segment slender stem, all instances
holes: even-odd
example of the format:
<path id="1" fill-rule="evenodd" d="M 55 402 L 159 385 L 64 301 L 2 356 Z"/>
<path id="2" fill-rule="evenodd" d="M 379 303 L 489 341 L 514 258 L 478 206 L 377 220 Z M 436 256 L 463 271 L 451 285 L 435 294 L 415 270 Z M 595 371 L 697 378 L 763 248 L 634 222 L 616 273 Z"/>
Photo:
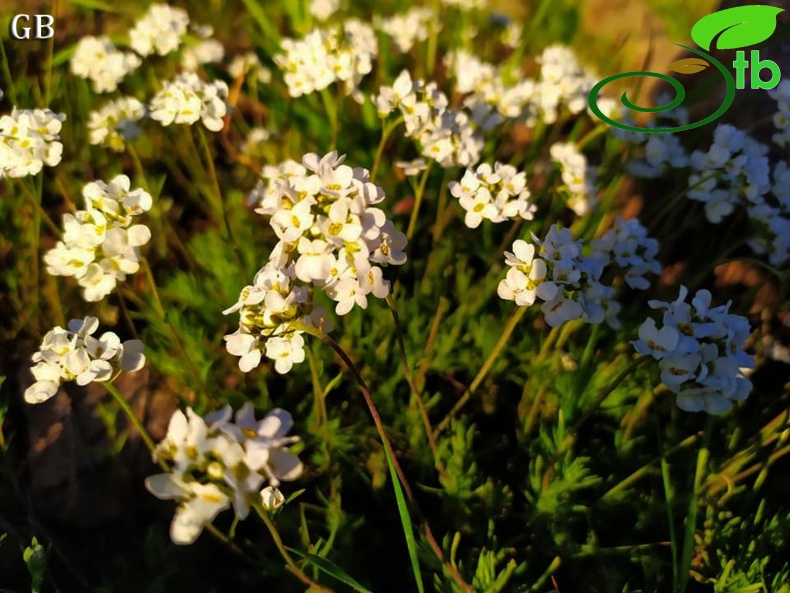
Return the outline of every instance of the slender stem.
<path id="1" fill-rule="evenodd" d="M 402 485 L 404 493 L 413 507 L 414 511 L 422 525 L 428 543 L 435 555 L 443 564 L 445 568 L 457 584 L 467 593 L 473 593 L 473 589 L 465 582 L 460 574 L 453 565 L 445 561 L 443 552 L 418 504 L 397 458 L 384 428 L 383 423 L 371 395 L 370 391 L 359 370 L 346 352 L 335 340 L 320 329 L 307 325 L 294 323 L 293 326 L 319 339 L 332 348 L 344 363 L 351 373 L 365 401 L 383 445 L 389 454 L 392 462 L 392 466 Z"/>
<path id="2" fill-rule="evenodd" d="M 709 456 L 709 446 L 716 417 L 709 414 L 704 425 L 702 443 L 697 456 L 695 475 L 685 525 L 681 561 L 678 574 L 679 580 L 677 587 L 677 593 L 683 593 L 689 580 L 691 565 L 693 559 L 697 517 L 699 504 L 698 498 L 700 494 Z"/>
<path id="3" fill-rule="evenodd" d="M 198 135 L 204 154 L 206 163 L 213 186 L 215 199 L 215 207 L 221 216 L 225 234 L 232 246 L 234 255 L 240 272 L 246 276 L 246 271 L 244 267 L 239 248 L 229 220 L 228 213 L 222 194 L 218 178 L 210 148 L 203 129 L 200 125 L 198 128 Z"/>
<path id="4" fill-rule="evenodd" d="M 517 307 L 508 320 L 498 341 L 484 362 L 481 368 L 470 385 L 456 403 L 451 410 L 439 424 L 434 432 L 434 438 L 440 434 L 449 424 L 453 417 L 467 402 L 485 378 L 492 366 L 503 349 L 518 323 L 528 309 L 527 307 Z"/>
<path id="5" fill-rule="evenodd" d="M 418 372 L 416 383 L 420 390 L 424 388 L 426 374 L 430 364 L 430 356 L 432 352 L 441 322 L 451 302 L 446 297 L 440 297 L 439 304 L 435 313 L 432 324 L 430 329 L 428 338 Z"/>
<path id="6" fill-rule="evenodd" d="M 687 448 L 695 444 L 701 438 L 702 434 L 701 432 L 688 437 L 676 445 L 667 450 L 660 456 L 652 460 L 637 470 L 608 490 L 601 498 L 602 501 L 612 498 L 616 494 L 632 485 L 644 477 L 655 467 L 661 463 L 662 459 L 665 459 L 673 455 L 677 452 Z"/>
<path id="7" fill-rule="evenodd" d="M 657 214 L 648 226 L 648 234 L 653 236 L 659 224 L 669 213 L 675 205 L 681 201 L 687 195 L 689 191 L 701 185 L 710 179 L 716 176 L 715 171 L 702 177 L 693 185 L 682 188 L 679 192 L 675 194 Z"/>
<path id="8" fill-rule="evenodd" d="M 438 203 L 436 219 L 433 230 L 433 244 L 437 245 L 443 233 L 446 223 L 444 219 L 447 202 L 447 197 L 448 193 L 447 188 L 449 176 L 449 169 L 444 169 L 444 172 L 439 192 L 439 201 Z"/>
<path id="9" fill-rule="evenodd" d="M 159 316 L 164 320 L 165 314 L 164 309 L 159 294 L 158 289 L 149 264 L 146 258 L 142 258 L 141 264 L 149 284 L 149 287 L 153 296 Z"/>
<path id="10" fill-rule="evenodd" d="M 2 65 L 2 70 L 5 77 L 5 85 L 7 85 L 5 89 L 8 93 L 9 98 L 11 103 L 15 105 L 17 104 L 17 100 L 14 82 L 15 78 L 11 73 L 9 68 L 7 54 L 6 56 L 4 45 L 2 41 L 2 37 L 0 37 L 0 65 Z"/>
<path id="11" fill-rule="evenodd" d="M 296 563 L 286 549 L 278 532 L 267 511 L 263 508 L 259 502 L 255 502 L 253 507 L 266 526 L 270 533 L 278 551 L 286 563 L 287 569 L 299 579 L 303 583 L 318 591 L 329 593 L 333 593 L 331 589 L 325 588 L 314 581 L 303 572 Z"/>
<path id="12" fill-rule="evenodd" d="M 551 459 L 546 465 L 547 468 L 543 478 L 544 485 L 548 485 L 548 481 L 554 470 L 554 466 L 560 458 L 573 444 L 580 429 L 592 416 L 597 411 L 599 406 L 618 388 L 625 379 L 629 377 L 639 365 L 646 361 L 651 359 L 650 357 L 640 356 L 618 375 L 612 382 L 596 399 L 573 425 L 567 432 L 568 434 L 554 453 Z"/>
<path id="13" fill-rule="evenodd" d="M 434 462 L 437 470 L 442 474 L 446 475 L 443 465 L 440 460 L 437 446 L 426 407 L 419 387 L 416 383 L 410 366 L 408 362 L 403 335 L 402 327 L 396 305 L 392 295 L 387 295 L 386 300 L 392 315 L 395 325 L 396 337 L 399 349 L 401 364 L 407 381 L 418 406 L 425 430 L 428 443 L 434 457 Z"/>
<path id="14" fill-rule="evenodd" d="M 24 181 L 22 181 L 21 186 L 23 189 L 23 193 L 26 199 L 31 202 L 39 216 L 53 233 L 59 238 L 62 236 L 62 232 L 49 216 L 40 204 L 40 201 Z"/>
<path id="15" fill-rule="evenodd" d="M 178 334 L 170 323 L 167 321 L 165 313 L 159 294 L 158 289 L 149 264 L 146 258 L 142 258 L 141 263 L 147 278 L 151 292 L 153 294 L 157 312 L 160 319 L 166 326 L 182 357 L 196 382 L 201 385 L 205 392 L 206 386 L 205 381 L 201 380 L 199 372 L 192 362 L 188 355 Z"/>
<path id="16" fill-rule="evenodd" d="M 333 150 L 337 149 L 338 129 L 338 121 L 337 106 L 330 92 L 325 88 L 320 91 L 321 98 L 323 102 L 328 116 L 330 120 L 332 133 L 331 148 Z"/>
<path id="17" fill-rule="evenodd" d="M 142 423 L 125 398 L 111 381 L 101 381 L 105 388 L 113 397 L 127 416 L 140 435 L 152 455 L 155 453 L 155 444 Z M 165 472 L 169 472 L 171 468 L 163 461 L 159 459 L 158 463 Z"/>
<path id="18" fill-rule="evenodd" d="M 372 168 L 369 177 L 372 184 L 375 180 L 386 143 L 389 137 L 396 127 L 403 121 L 403 117 L 401 116 L 385 126 L 382 130 L 382 135 L 376 151 Z"/>
<path id="19" fill-rule="evenodd" d="M 418 217 L 419 211 L 423 198 L 427 181 L 434 161 L 430 159 L 424 172 L 417 189 L 414 206 L 413 206 L 406 235 L 408 240 L 411 240 L 415 230 Z"/>

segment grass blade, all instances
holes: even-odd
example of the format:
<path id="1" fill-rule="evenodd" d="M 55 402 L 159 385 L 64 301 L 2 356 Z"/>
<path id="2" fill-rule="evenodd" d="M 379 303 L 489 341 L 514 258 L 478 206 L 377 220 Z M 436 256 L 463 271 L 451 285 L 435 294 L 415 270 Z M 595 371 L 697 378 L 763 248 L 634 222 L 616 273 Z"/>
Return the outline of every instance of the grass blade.
<path id="1" fill-rule="evenodd" d="M 287 551 L 305 560 L 319 570 L 343 583 L 347 585 L 359 593 L 373 593 L 363 586 L 350 576 L 344 570 L 333 563 L 317 555 L 306 553 L 286 546 Z"/>
<path id="2" fill-rule="evenodd" d="M 408 508 L 400 482 L 394 468 L 388 447 L 384 446 L 384 450 L 397 502 L 399 513 L 405 536 L 409 555 L 417 586 L 419 593 L 424 593 L 424 588 L 417 553 L 417 547 L 412 524 Z"/>

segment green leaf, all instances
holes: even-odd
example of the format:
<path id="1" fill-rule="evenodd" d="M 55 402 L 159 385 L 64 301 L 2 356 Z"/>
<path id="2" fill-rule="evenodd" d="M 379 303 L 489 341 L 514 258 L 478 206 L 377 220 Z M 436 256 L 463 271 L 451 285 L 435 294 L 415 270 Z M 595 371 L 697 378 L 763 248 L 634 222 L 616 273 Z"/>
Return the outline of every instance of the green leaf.
<path id="1" fill-rule="evenodd" d="M 285 547 L 289 552 L 297 556 L 302 558 L 314 566 L 319 570 L 333 577 L 343 583 L 349 586 L 359 593 L 372 593 L 367 589 L 350 576 L 344 570 L 333 563 L 325 559 L 315 555 L 303 552 L 293 548 Z"/>
<path id="2" fill-rule="evenodd" d="M 713 40 L 719 35 L 716 45 L 716 49 L 735 49 L 757 44 L 766 40 L 775 32 L 777 15 L 784 10 L 771 6 L 755 5 L 757 6 L 743 6 L 722 10 L 703 17 L 693 27 L 691 31 L 691 37 L 702 48 L 710 50 Z"/>
<path id="3" fill-rule="evenodd" d="M 417 553 L 417 547 L 410 515 L 405 496 L 388 449 L 385 443 L 384 448 L 383 446 L 396 498 L 399 513 L 405 536 L 410 559 L 417 586 L 419 593 L 424 593 L 424 588 Z"/>
<path id="4" fill-rule="evenodd" d="M 72 5 L 84 8 L 106 12 L 111 12 L 115 13 L 119 12 L 119 9 L 108 2 L 106 2 L 99 0 L 71 0 Z"/>
<path id="5" fill-rule="evenodd" d="M 675 61 L 668 65 L 668 70 L 684 74 L 690 74 L 697 73 L 709 67 L 709 63 L 704 59 L 692 57 Z"/>

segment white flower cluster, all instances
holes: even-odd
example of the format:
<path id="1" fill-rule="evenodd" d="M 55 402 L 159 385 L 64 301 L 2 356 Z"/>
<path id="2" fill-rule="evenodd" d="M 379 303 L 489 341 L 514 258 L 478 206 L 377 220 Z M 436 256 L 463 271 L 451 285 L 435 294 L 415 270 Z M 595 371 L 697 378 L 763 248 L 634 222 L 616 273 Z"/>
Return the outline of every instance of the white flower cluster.
<path id="1" fill-rule="evenodd" d="M 456 91 L 463 94 L 471 93 L 464 101 L 464 105 L 474 113 L 475 121 L 486 129 L 499 123 L 502 118 L 517 118 L 523 114 L 526 107 L 530 102 L 535 92 L 536 82 L 530 78 L 521 79 L 511 84 L 506 80 L 502 69 L 482 60 L 474 54 L 463 49 L 447 53 L 444 63 L 453 73 L 456 83 Z"/>
<path id="2" fill-rule="evenodd" d="M 178 49 L 183 37 L 186 33 L 189 23 L 189 17 L 186 11 L 180 8 L 172 7 L 166 4 L 152 4 L 144 15 L 136 22 L 134 27 L 129 31 L 130 45 L 140 56 L 147 56 L 152 54 L 165 55 Z"/>
<path id="3" fill-rule="evenodd" d="M 672 133 L 650 134 L 650 136 L 645 145 L 645 159 L 632 161 L 627 166 L 628 172 L 636 177 L 647 178 L 657 178 L 663 176 L 672 168 L 684 168 L 689 166 L 689 156 L 682 145 L 678 136 Z"/>
<path id="4" fill-rule="evenodd" d="M 66 118 L 65 114 L 57 114 L 48 109 L 18 109 L 14 107 L 11 114 L 0 116 L 0 177 L 22 177 L 39 174 L 44 165 L 55 166 L 60 162 L 63 149 L 59 134 L 63 122 Z"/>
<path id="5" fill-rule="evenodd" d="M 296 455 L 284 448 L 300 439 L 296 436 L 286 436 L 293 424 L 291 414 L 281 409 L 274 409 L 258 422 L 251 404 L 246 402 L 235 414 L 235 422 L 231 420 L 232 410 L 229 405 L 201 419 L 190 407 L 184 413 L 178 410 L 171 416 L 166 437 L 155 448 L 154 460 L 172 464 L 171 472 L 150 475 L 145 481 L 146 488 L 157 498 L 177 500 L 178 504 L 171 526 L 170 534 L 173 542 L 182 545 L 192 544 L 204 529 L 219 513 L 232 505 L 237 519 L 245 519 L 253 505 L 259 504 L 267 508 L 275 508 L 284 502 L 282 494 L 275 490 L 281 481 L 296 480 L 303 473 L 303 465 Z M 261 488 L 267 480 L 270 486 Z"/>
<path id="6" fill-rule="evenodd" d="M 201 40 L 196 44 L 185 47 L 182 53 L 182 65 L 185 71 L 190 72 L 196 72 L 202 64 L 217 63 L 222 62 L 225 52 L 224 47 L 220 42 L 215 39 L 206 38 Z"/>
<path id="7" fill-rule="evenodd" d="M 659 361 L 661 380 L 676 396 L 676 403 L 682 410 L 696 412 L 704 410 L 711 414 L 721 414 L 731 409 L 733 402 L 746 400 L 751 390 L 751 383 L 743 371 L 754 368 L 754 358 L 741 349 L 750 333 L 749 323 L 745 317 L 729 313 L 730 303 L 716 307 L 711 307 L 712 296 L 708 290 L 699 290 L 689 304 L 685 302 L 688 292 L 686 286 L 681 286 L 678 299 L 671 303 L 655 300 L 647 302 L 651 308 L 663 311 L 662 328 L 658 327 L 652 318 L 648 318 L 639 329 L 639 340 L 632 342 L 636 351 Z"/>
<path id="8" fill-rule="evenodd" d="M 421 80 L 413 82 L 408 71 L 404 69 L 391 87 L 382 86 L 378 95 L 373 98 L 380 117 L 386 117 L 395 109 L 399 110 L 404 121 L 407 137 L 415 139 L 420 146 L 422 155 L 435 160 L 444 168 L 455 166 L 470 167 L 479 161 L 484 142 L 479 132 L 468 114 L 464 111 L 458 111 L 450 108 L 448 98 L 440 91 L 435 83 L 424 84 Z"/>
<path id="9" fill-rule="evenodd" d="M 774 266 L 782 266 L 790 257 L 790 169 L 786 161 L 779 161 L 774 165 L 771 193 L 776 198 L 776 205 L 765 202 L 751 206 L 748 211 L 749 216 L 758 228 L 758 234 L 748 242 L 750 247 L 759 255 L 767 255 L 769 263 Z"/>
<path id="10" fill-rule="evenodd" d="M 645 291 L 649 286 L 649 282 L 644 276 L 648 273 L 661 274 L 661 266 L 656 258 L 659 246 L 658 241 L 647 236 L 647 230 L 636 217 L 625 221 L 617 217 L 614 228 L 608 229 L 603 236 L 591 242 L 594 257 L 602 257 L 606 260 L 607 264 L 612 261 L 625 272 L 623 279 L 629 287 Z"/>
<path id="11" fill-rule="evenodd" d="M 773 115 L 773 122 L 778 131 L 771 139 L 780 147 L 786 147 L 790 142 L 790 80 L 783 80 L 773 89 L 768 91 L 768 95 L 777 102 L 778 111 Z"/>
<path id="12" fill-rule="evenodd" d="M 713 143 L 707 153 L 696 151 L 690 156 L 690 164 L 697 171 L 690 176 L 688 196 L 691 200 L 703 202 L 707 219 L 715 224 L 731 213 L 744 197 L 747 206 L 763 203 L 763 196 L 770 190 L 769 166 L 766 147 L 753 139 L 744 132 L 728 124 L 720 124 L 715 130 Z"/>
<path id="13" fill-rule="evenodd" d="M 88 316 L 83 319 L 73 319 L 67 324 L 68 330 L 59 326 L 47 332 L 38 351 L 32 355 L 32 361 L 36 364 L 30 369 L 36 381 L 25 390 L 24 397 L 29 404 L 42 403 L 55 395 L 62 381 L 73 381 L 82 386 L 95 382 L 110 380 L 115 372 L 133 372 L 142 368 L 145 363 L 144 346 L 140 340 L 129 340 L 122 343 L 114 332 L 105 332 L 97 338 L 93 336 L 100 324 L 97 318 Z"/>
<path id="14" fill-rule="evenodd" d="M 296 97 L 324 89 L 336 81 L 344 83 L 346 94 L 351 94 L 358 102 L 362 103 L 362 97 L 357 87 L 362 78 L 372 70 L 372 61 L 378 53 L 378 45 L 375 33 L 369 25 L 357 19 L 350 18 L 345 20 L 341 26 L 329 30 L 316 29 L 301 40 L 286 38 L 282 40 L 281 45 L 283 52 L 274 56 L 274 60 L 284 73 L 284 78 L 291 96 Z"/>
<path id="15" fill-rule="evenodd" d="M 75 75 L 91 81 L 95 92 L 100 93 L 116 91 L 119 83 L 125 76 L 139 67 L 141 63 L 140 59 L 135 53 L 118 51 L 108 37 L 85 36 L 78 42 L 74 53 L 70 61 L 70 70 Z"/>
<path id="16" fill-rule="evenodd" d="M 553 45 L 546 48 L 537 60 L 541 65 L 541 74 L 532 99 L 532 105 L 538 116 L 547 123 L 554 123 L 558 117 L 560 107 L 564 106 L 573 114 L 582 113 L 588 106 L 588 99 L 591 88 L 598 82 L 598 77 L 587 71 L 579 62 L 574 52 L 569 47 L 561 45 Z"/>
<path id="17" fill-rule="evenodd" d="M 569 193 L 567 206 L 579 216 L 583 216 L 591 212 L 597 202 L 597 193 L 595 187 L 595 182 L 599 168 L 589 165 L 585 156 L 571 143 L 555 143 L 550 148 L 550 155 L 553 160 L 560 164 L 563 183 Z"/>
<path id="18" fill-rule="evenodd" d="M 145 107 L 140 101 L 133 97 L 121 97 L 106 104 L 98 110 L 90 112 L 88 125 L 89 137 L 89 143 L 93 145 L 103 144 L 117 152 L 122 152 L 125 147 L 125 142 L 132 140 L 140 135 L 141 129 L 137 123 L 145 116 Z"/>
<path id="19" fill-rule="evenodd" d="M 506 263 L 509 267 L 506 277 L 499 284 L 498 293 L 501 298 L 515 301 L 518 306 L 530 306 L 538 299 L 544 301 L 542 308 L 547 323 L 553 327 L 574 319 L 582 318 L 588 323 L 597 324 L 605 321 L 615 329 L 620 326 L 617 316 L 621 306 L 615 299 L 614 289 L 600 282 L 608 266 L 618 266 L 624 273 L 623 279 L 631 288 L 644 289 L 650 285 L 643 276 L 648 273 L 660 273 L 661 267 L 655 258 L 658 248 L 657 242 L 647 236 L 646 230 L 636 218 L 625 222 L 618 218 L 615 226 L 598 239 L 591 241 L 589 255 L 584 255 L 581 241 L 573 240 L 570 230 L 552 227 L 542 242 L 532 234 L 532 244 L 522 240 L 514 241 L 513 252 L 505 252 Z"/>
<path id="20" fill-rule="evenodd" d="M 518 306 L 530 306 L 538 299 L 544 301 L 541 307 L 547 324 L 553 327 L 561 325 L 567 321 L 582 318 L 588 323 L 597 324 L 606 320 L 613 328 L 618 326 L 616 315 L 620 307 L 614 297 L 614 290 L 600 282 L 604 267 L 609 262 L 602 252 L 587 256 L 582 255 L 582 241 L 573 240 L 570 229 L 551 228 L 542 242 L 532 234 L 532 243 L 517 239 L 513 245 L 513 252 L 505 252 L 506 265 L 510 266 L 506 276 L 498 285 L 498 295 L 505 300 L 514 300 Z"/>
<path id="21" fill-rule="evenodd" d="M 403 54 L 410 51 L 416 42 L 424 41 L 428 38 L 430 24 L 433 17 L 433 11 L 428 7 L 416 6 L 401 14 L 397 14 L 389 17 L 378 17 L 377 22 L 377 27 L 391 38 L 396 49 Z M 437 22 L 435 26 L 440 26 Z"/>
<path id="22" fill-rule="evenodd" d="M 174 123 L 180 124 L 185 123 L 190 125 L 200 120 L 205 127 L 212 131 L 220 131 L 224 125 L 222 119 L 227 113 L 226 100 L 228 96 L 228 86 L 224 81 L 218 80 L 209 83 L 204 81 L 195 73 L 182 73 L 174 80 L 166 83 L 162 89 L 151 101 L 149 108 L 151 118 L 160 122 L 164 127 Z"/>
<path id="23" fill-rule="evenodd" d="M 64 215 L 64 238 L 45 254 L 44 258 L 49 274 L 63 276 L 74 276 L 83 290 L 83 295 L 86 301 L 94 302 L 102 299 L 114 289 L 118 281 L 124 281 L 127 274 L 135 273 L 139 268 L 139 247 L 150 241 L 151 233 L 147 226 L 140 224 L 132 224 L 134 218 L 150 208 L 152 204 L 151 195 L 139 188 L 130 191 L 130 179 L 124 175 L 118 175 L 107 184 L 102 181 L 88 183 L 82 190 L 87 209 Z"/>
<path id="24" fill-rule="evenodd" d="M 476 170 L 467 169 L 460 182 L 452 181 L 448 184 L 449 191 L 466 211 L 465 223 L 468 228 L 477 228 L 484 218 L 498 223 L 519 217 L 526 220 L 533 220 L 537 206 L 528 202 L 530 193 L 526 186 L 526 173 L 516 171 L 515 167 L 496 162 L 492 168 L 490 164 L 484 163 L 478 166 Z"/>
<path id="25" fill-rule="evenodd" d="M 325 21 L 338 11 L 340 7 L 340 0 L 310 0 L 309 9 L 310 14 L 311 14 L 320 21 Z"/>
<path id="26" fill-rule="evenodd" d="M 288 372 L 293 364 L 304 360 L 302 331 L 292 327 L 294 322 L 317 326 L 323 317 L 321 310 L 313 307 L 311 286 L 319 287 L 336 303 L 335 312 L 343 316 L 356 305 L 366 309 L 369 294 L 382 299 L 389 295 L 390 284 L 383 277 L 382 266 L 404 264 L 405 234 L 395 230 L 383 211 L 373 206 L 385 198 L 382 188 L 370 182 L 368 170 L 342 165 L 345 157 L 333 152 L 321 157 L 311 152 L 304 156 L 301 165 L 291 161 L 266 172 L 270 180 L 268 188 L 257 187 L 253 195 L 262 197 L 257 212 L 271 217 L 270 224 L 280 240 L 273 250 L 268 263 L 257 273 L 253 285 L 244 288 L 237 303 L 223 313 L 242 311 L 238 331 L 225 337 L 227 350 L 240 358 L 239 366 L 245 373 L 260 364 L 263 348 L 267 357 L 275 361 L 275 369 L 281 373 Z"/>

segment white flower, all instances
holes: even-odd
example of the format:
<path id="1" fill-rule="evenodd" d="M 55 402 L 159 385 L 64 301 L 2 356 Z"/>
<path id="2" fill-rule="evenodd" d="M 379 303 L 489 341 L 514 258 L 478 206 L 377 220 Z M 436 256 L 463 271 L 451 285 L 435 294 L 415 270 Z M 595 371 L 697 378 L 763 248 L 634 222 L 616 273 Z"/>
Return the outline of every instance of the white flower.
<path id="1" fill-rule="evenodd" d="M 105 144 L 115 151 L 120 152 L 124 150 L 126 141 L 130 141 L 140 135 L 141 129 L 136 123 L 145 116 L 145 109 L 142 103 L 133 97 L 122 97 L 104 105 L 99 111 L 92 111 L 89 116 L 88 128 L 90 144 Z"/>
<path id="2" fill-rule="evenodd" d="M 143 344 L 138 340 L 130 340 L 121 344 L 119 337 L 114 332 L 105 332 L 98 338 L 92 337 L 99 325 L 98 319 L 90 316 L 83 319 L 71 319 L 67 329 L 56 327 L 44 336 L 39 351 L 33 354 L 31 360 L 35 365 L 30 369 L 36 381 L 26 389 L 24 396 L 27 403 L 41 403 L 54 396 L 62 381 L 75 381 L 79 385 L 86 385 L 91 382 L 111 380 L 113 374 L 122 370 L 129 372 L 139 370 L 144 365 Z"/>
<path id="3" fill-rule="evenodd" d="M 290 414 L 282 409 L 274 409 L 260 421 L 256 421 L 252 405 L 247 403 L 235 414 L 235 421 L 231 420 L 232 409 L 228 406 L 201 419 L 190 407 L 184 413 L 178 410 L 171 417 L 165 439 L 156 446 L 154 457 L 158 461 L 172 464 L 171 471 L 147 477 L 145 484 L 148 490 L 158 498 L 177 500 L 178 506 L 171 527 L 171 539 L 178 544 L 190 544 L 198 537 L 205 525 L 211 523 L 218 513 L 232 505 L 237 519 L 247 518 L 251 504 L 258 502 L 270 508 L 280 507 L 284 502 L 284 496 L 275 489 L 283 481 L 296 480 L 303 473 L 303 465 L 297 456 L 287 450 L 286 446 L 299 440 L 297 436 L 286 436 L 293 424 Z M 260 490 L 264 481 L 269 481 L 270 487 Z"/>
<path id="4" fill-rule="evenodd" d="M 132 49 L 142 56 L 147 56 L 153 53 L 165 55 L 177 49 L 186 33 L 189 22 L 188 14 L 183 9 L 170 6 L 166 4 L 152 4 L 144 15 L 136 22 L 134 27 L 129 31 L 130 43 Z"/>
<path id="5" fill-rule="evenodd" d="M 192 72 L 179 74 L 174 81 L 167 82 L 159 93 L 152 99 L 149 107 L 150 117 L 167 126 L 173 123 L 185 123 L 190 125 L 200 120 L 206 128 L 212 131 L 220 131 L 224 125 L 222 119 L 227 113 L 226 100 L 228 96 L 228 87 L 224 81 L 219 80 L 209 83 L 205 82 Z"/>
<path id="6" fill-rule="evenodd" d="M 283 70 L 284 78 L 291 96 L 296 97 L 326 88 L 334 82 L 343 82 L 346 92 L 362 103 L 362 97 L 357 88 L 362 78 L 372 70 L 372 61 L 378 52 L 378 46 L 374 31 L 368 24 L 353 18 L 344 20 L 342 25 L 328 30 L 316 29 L 301 40 L 286 38 L 282 40 L 281 45 L 283 52 L 274 56 L 275 63 Z"/>
<path id="7" fill-rule="evenodd" d="M 224 56 L 224 48 L 220 42 L 214 39 L 205 39 L 194 45 L 188 47 L 183 51 L 182 62 L 185 71 L 194 72 L 203 64 L 221 62 Z"/>
<path id="8" fill-rule="evenodd" d="M 704 202 L 706 215 L 710 222 L 716 224 L 720 222 L 733 211 L 738 204 L 743 203 L 749 207 L 763 204 L 764 195 L 771 189 L 767 148 L 753 139 L 744 132 L 728 124 L 719 124 L 714 133 L 714 141 L 707 153 L 696 151 L 690 156 L 690 164 L 696 171 L 689 177 L 688 199 Z"/>
<path id="9" fill-rule="evenodd" d="M 588 166 L 586 157 L 576 149 L 575 145 L 568 143 L 556 143 L 549 148 L 552 159 L 560 164 L 563 183 L 569 193 L 568 207 L 574 211 L 579 217 L 591 212 L 597 202 L 597 193 L 595 189 L 595 181 L 597 174 L 597 167 Z"/>
<path id="10" fill-rule="evenodd" d="M 528 220 L 534 218 L 536 207 L 528 202 L 530 193 L 526 187 L 526 174 L 517 173 L 515 167 L 496 162 L 493 168 L 488 164 L 480 164 L 475 172 L 468 168 L 460 182 L 451 181 L 448 185 L 450 193 L 459 199 L 460 205 L 466 210 L 465 223 L 469 228 L 477 228 L 484 218 L 497 223 L 519 217 Z"/>
<path id="11" fill-rule="evenodd" d="M 407 176 L 415 176 L 426 169 L 427 165 L 424 159 L 419 158 L 409 161 L 396 161 L 395 166 L 403 170 L 404 174 Z"/>
<path id="12" fill-rule="evenodd" d="M 172 542 L 181 545 L 188 545 L 194 542 L 207 524 L 211 523 L 218 514 L 230 506 L 230 499 L 216 484 L 202 484 L 195 482 L 184 482 L 169 474 L 160 474 L 153 476 L 149 476 L 145 481 L 146 488 L 154 495 L 161 499 L 177 499 L 181 501 L 172 521 L 170 533 Z"/>
<path id="13" fill-rule="evenodd" d="M 275 336 L 270 338 L 266 343 L 266 356 L 275 361 L 275 370 L 279 373 L 284 374 L 290 371 L 294 363 L 302 363 L 305 359 L 304 344 L 304 340 L 301 335 L 295 333 L 290 336 Z"/>
<path id="14" fill-rule="evenodd" d="M 314 15 L 319 21 L 325 21 L 339 10 L 340 4 L 340 0 L 310 0 L 309 9 L 310 14 Z"/>
<path id="15" fill-rule="evenodd" d="M 139 247 L 150 241 L 151 233 L 146 225 L 132 223 L 135 217 L 150 209 L 152 202 L 151 195 L 140 188 L 132 190 L 130 179 L 124 175 L 118 175 L 108 183 L 101 181 L 87 183 L 82 190 L 87 209 L 64 215 L 64 231 L 63 240 L 45 254 L 44 260 L 51 275 L 74 276 L 83 289 L 83 297 L 90 302 L 101 300 L 115 288 L 117 281 L 125 279 L 127 274 L 135 273 L 139 267 Z"/>
<path id="16" fill-rule="evenodd" d="M 271 486 L 268 486 L 260 492 L 262 506 L 268 511 L 271 512 L 280 508 L 285 502 L 285 497 L 279 489 Z"/>
<path id="17" fill-rule="evenodd" d="M 587 323 L 597 324 L 605 321 L 614 328 L 620 324 L 615 317 L 620 306 L 614 299 L 614 290 L 600 281 L 604 268 L 610 262 L 608 257 L 601 257 L 601 252 L 595 250 L 588 256 L 582 255 L 582 242 L 573 240 L 570 230 L 553 226 L 542 241 L 533 235 L 531 243 L 517 239 L 513 245 L 513 252 L 505 252 L 505 262 L 509 267 L 506 277 L 498 284 L 497 293 L 502 299 L 515 301 L 518 306 L 530 306 L 538 300 L 544 301 L 541 308 L 547 323 L 553 327 L 581 317 Z"/>
<path id="18" fill-rule="evenodd" d="M 677 300 L 671 303 L 653 300 L 648 303 L 650 307 L 663 311 L 663 327 L 659 329 L 653 319 L 648 318 L 640 329 L 640 340 L 631 343 L 639 353 L 650 356 L 659 361 L 662 382 L 676 394 L 677 406 L 686 411 L 706 411 L 712 414 L 721 414 L 729 410 L 733 402 L 745 400 L 751 389 L 751 384 L 745 372 L 754 367 L 754 358 L 743 351 L 742 347 L 749 334 L 749 325 L 746 319 L 728 312 L 729 304 L 711 308 L 712 296 L 708 290 L 700 290 L 692 300 L 691 306 L 685 302 L 688 292 L 683 285 Z"/>
<path id="19" fill-rule="evenodd" d="M 111 41 L 106 37 L 85 36 L 78 42 L 74 53 L 70 61 L 70 68 L 72 73 L 78 76 L 92 81 L 94 90 L 98 93 L 111 92 L 116 90 L 119 82 L 129 73 L 137 69 L 141 63 L 140 58 L 132 53 L 125 53 L 117 50 Z"/>
<path id="20" fill-rule="evenodd" d="M 426 40 L 429 34 L 433 13 L 430 7 L 420 7 L 416 6 L 401 14 L 378 19 L 378 27 L 391 38 L 394 45 L 399 52 L 406 53 L 410 51 L 416 42 Z M 436 22 L 432 25 L 439 28 L 441 23 Z"/>
<path id="21" fill-rule="evenodd" d="M 59 134 L 63 122 L 67 117 L 63 114 L 56 114 L 48 109 L 18 110 L 15 106 L 11 114 L 0 117 L 0 177 L 21 177 L 38 174 L 45 165 L 52 167 L 60 162 L 63 148 Z"/>

